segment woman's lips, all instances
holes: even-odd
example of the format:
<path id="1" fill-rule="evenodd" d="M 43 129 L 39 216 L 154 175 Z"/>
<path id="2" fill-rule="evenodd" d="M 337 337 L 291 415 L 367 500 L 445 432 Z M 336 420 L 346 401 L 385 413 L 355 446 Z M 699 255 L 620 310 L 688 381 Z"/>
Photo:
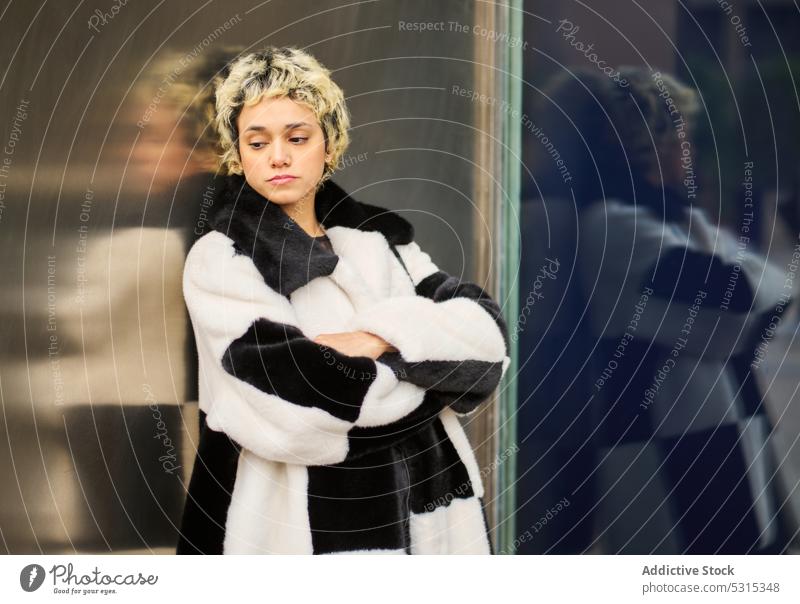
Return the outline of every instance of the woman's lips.
<path id="1" fill-rule="evenodd" d="M 277 177 L 272 179 L 268 181 L 270 184 L 277 185 L 284 184 L 292 181 L 296 179 L 296 177 L 290 176 L 286 176 L 284 177 Z"/>

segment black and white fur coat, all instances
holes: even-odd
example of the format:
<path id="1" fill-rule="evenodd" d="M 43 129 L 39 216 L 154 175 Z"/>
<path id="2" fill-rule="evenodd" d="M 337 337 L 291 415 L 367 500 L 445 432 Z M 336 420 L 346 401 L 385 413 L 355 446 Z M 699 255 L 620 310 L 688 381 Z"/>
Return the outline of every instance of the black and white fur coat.
<path id="1" fill-rule="evenodd" d="M 334 252 L 323 247 L 280 208 L 253 190 L 241 176 L 228 176 L 218 196 L 210 230 L 193 244 L 186 259 L 183 286 L 198 350 L 201 432 L 182 522 L 178 553 L 492 553 L 482 501 L 484 490 L 475 457 L 457 416 L 473 412 L 496 388 L 509 364 L 507 330 L 498 305 L 480 287 L 443 273 L 414 240 L 413 226 L 396 212 L 357 201 L 329 179 L 316 194 L 315 213 L 327 231 Z M 311 341 L 319 334 L 359 330 L 377 334 L 398 349 L 377 358 L 351 357 Z"/>

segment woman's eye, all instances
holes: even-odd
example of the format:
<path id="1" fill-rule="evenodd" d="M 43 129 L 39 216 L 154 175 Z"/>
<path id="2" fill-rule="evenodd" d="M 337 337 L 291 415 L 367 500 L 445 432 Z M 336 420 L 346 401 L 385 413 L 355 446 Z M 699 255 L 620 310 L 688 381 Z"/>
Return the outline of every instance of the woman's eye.
<path id="1" fill-rule="evenodd" d="M 308 140 L 308 138 L 306 137 L 293 137 L 289 139 L 292 142 L 304 142 Z"/>
<path id="2" fill-rule="evenodd" d="M 250 144 L 251 148 L 256 149 L 260 149 L 266 143 L 260 142 L 253 142 L 251 143 Z"/>

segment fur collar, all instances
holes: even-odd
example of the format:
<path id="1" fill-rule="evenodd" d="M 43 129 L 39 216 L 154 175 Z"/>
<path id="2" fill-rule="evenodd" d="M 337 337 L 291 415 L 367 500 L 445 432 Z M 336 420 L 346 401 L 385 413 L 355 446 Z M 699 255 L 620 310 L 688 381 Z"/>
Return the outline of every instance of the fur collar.
<path id="1" fill-rule="evenodd" d="M 254 190 L 241 175 L 230 175 L 222 178 L 209 225 L 232 239 L 238 252 L 248 255 L 262 274 L 268 286 L 286 297 L 316 277 L 331 275 L 340 258 L 320 245 L 277 205 Z M 357 201 L 329 178 L 315 195 L 315 214 L 325 228 L 339 226 L 366 231 L 377 231 L 384 235 L 390 245 L 401 245 L 413 241 L 414 231 L 411 223 L 391 210 Z"/>

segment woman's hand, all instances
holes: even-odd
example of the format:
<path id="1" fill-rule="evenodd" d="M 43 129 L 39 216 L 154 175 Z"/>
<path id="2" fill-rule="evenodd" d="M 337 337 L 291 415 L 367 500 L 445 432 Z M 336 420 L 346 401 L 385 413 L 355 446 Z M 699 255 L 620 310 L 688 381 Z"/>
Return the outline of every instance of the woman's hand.
<path id="1" fill-rule="evenodd" d="M 386 352 L 397 352 L 397 349 L 377 335 L 364 331 L 356 331 L 354 332 L 348 332 L 325 334 L 318 335 L 313 341 L 321 345 L 327 346 L 334 349 L 343 354 L 350 356 L 363 356 L 376 359 Z"/>

